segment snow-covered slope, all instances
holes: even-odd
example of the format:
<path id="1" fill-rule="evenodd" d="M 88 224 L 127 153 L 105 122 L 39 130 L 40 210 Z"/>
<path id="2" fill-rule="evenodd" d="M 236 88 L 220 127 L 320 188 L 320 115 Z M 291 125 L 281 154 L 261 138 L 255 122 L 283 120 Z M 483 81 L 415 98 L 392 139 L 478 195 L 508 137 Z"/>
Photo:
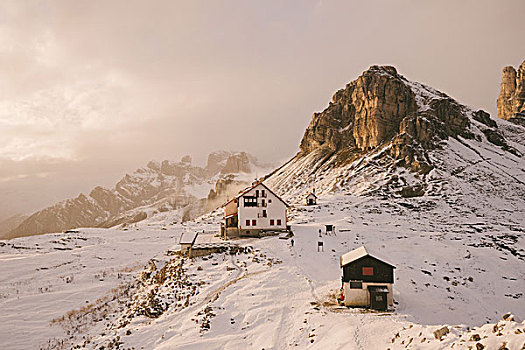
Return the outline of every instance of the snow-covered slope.
<path id="1" fill-rule="evenodd" d="M 322 196 L 317 206 L 294 205 L 291 213 L 295 244 L 277 237 L 234 241 L 244 248 L 235 254 L 221 253 L 194 259 L 184 259 L 172 254 L 181 233 L 186 230 L 201 231 L 197 243 L 216 242 L 220 211 L 183 225 L 169 225 L 169 212 L 163 222 L 142 221 L 124 232 L 118 230 L 84 229 L 77 233 L 20 238 L 8 241 L 2 248 L 2 311 L 0 333 L 6 349 L 36 348 L 72 348 L 74 343 L 90 349 L 121 347 L 151 349 L 252 348 L 279 349 L 294 348 L 367 349 L 404 348 L 410 340 L 412 348 L 447 349 L 451 347 L 465 349 L 478 343 L 499 346 L 506 342 L 509 349 L 520 349 L 525 340 L 524 324 L 502 320 L 494 333 L 494 324 L 509 310 L 519 319 L 524 319 L 523 231 L 517 215 L 507 215 L 507 221 L 498 224 L 488 223 L 473 213 L 453 212 L 444 200 L 430 205 L 426 197 L 396 200 L 336 194 Z M 378 252 L 396 265 L 394 289 L 395 308 L 387 313 L 337 307 L 335 301 L 340 285 L 339 255 L 362 244 Z M 336 224 L 337 235 L 318 237 L 318 231 L 325 223 Z M 434 338 L 433 332 L 447 324 L 451 332 L 440 341 Z M 318 239 L 324 240 L 324 252 L 317 252 Z M 480 341 L 468 341 L 473 334 L 480 334 Z M 32 337 L 22 337 L 31 331 Z"/>
<path id="2" fill-rule="evenodd" d="M 290 202 L 289 221 L 295 234 L 293 240 L 274 237 L 231 241 L 238 246 L 210 256 L 188 259 L 176 254 L 178 238 L 185 231 L 199 232 L 197 243 L 221 243 L 218 234 L 222 212 L 218 210 L 181 224 L 178 210 L 165 211 L 118 229 L 81 229 L 77 232 L 0 241 L 1 296 L 0 335 L 4 348 L 87 349 L 446 349 L 522 349 L 525 345 L 525 241 L 525 197 L 524 128 L 473 110 L 432 89 L 399 76 L 395 69 L 378 67 L 337 93 L 327 110 L 314 116 L 298 155 L 268 176 L 264 182 Z M 394 308 L 385 312 L 343 308 L 335 303 L 341 284 L 340 255 L 363 244 L 395 265 Z M 316 206 L 303 206 L 305 194 L 314 189 L 320 198 Z M 327 223 L 336 225 L 336 236 L 319 235 Z M 373 120 L 381 111 L 396 118 L 394 123 Z M 404 110 L 404 118 L 397 118 L 391 111 Z M 318 252 L 317 242 L 322 239 L 325 251 Z M 400 109 L 385 101 L 407 104 Z"/>

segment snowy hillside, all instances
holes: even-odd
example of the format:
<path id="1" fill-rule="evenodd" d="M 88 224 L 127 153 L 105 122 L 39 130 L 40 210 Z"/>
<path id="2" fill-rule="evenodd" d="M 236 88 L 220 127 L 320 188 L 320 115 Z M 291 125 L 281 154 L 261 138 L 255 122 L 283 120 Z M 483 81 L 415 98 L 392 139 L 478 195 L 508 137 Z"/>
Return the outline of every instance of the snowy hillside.
<path id="1" fill-rule="evenodd" d="M 325 111 L 314 114 L 297 155 L 265 178 L 265 184 L 292 204 L 287 214 L 294 234 L 293 239 L 278 236 L 232 240 L 217 254 L 189 259 L 178 254 L 178 240 L 184 232 L 200 232 L 196 243 L 224 243 L 218 236 L 223 211 L 217 210 L 181 224 L 179 210 L 160 211 L 146 219 L 110 229 L 80 229 L 73 232 L 0 241 L 0 304 L 0 338 L 5 349 L 117 349 L 523 349 L 525 345 L 525 161 L 525 128 L 502 120 L 495 121 L 484 111 L 475 111 L 429 87 L 406 80 L 392 67 L 372 67 L 355 81 L 338 91 Z M 363 245 L 395 265 L 394 307 L 385 312 L 339 306 L 336 301 L 341 285 L 340 255 Z M 314 189 L 319 198 L 317 205 L 304 206 L 305 195 Z M 324 235 L 324 224 L 336 225 L 336 235 Z M 212 197 L 224 192 L 225 183 L 217 181 Z M 224 166 L 238 168 L 239 164 L 226 162 Z M 324 250 L 318 252 L 318 240 L 323 242 Z"/>
<path id="2" fill-rule="evenodd" d="M 2 268 L 2 317 L 0 335 L 7 349 L 36 348 L 69 348 L 76 344 L 95 349 L 105 347 L 162 349 L 181 348 L 187 349 L 260 348 L 271 349 L 300 348 L 391 349 L 404 348 L 412 337 L 412 348 L 447 349 L 455 343 L 455 348 L 467 348 L 477 342 L 468 341 L 473 334 L 481 335 L 481 344 L 498 346 L 507 341 L 508 349 L 519 349 L 525 341 L 524 324 L 507 321 L 498 323 L 498 332 L 492 332 L 494 323 L 508 310 L 520 319 L 524 319 L 523 235 L 519 217 L 513 215 L 499 225 L 486 223 L 474 214 L 459 213 L 450 217 L 448 204 L 441 201 L 432 207 L 419 197 L 396 202 L 386 199 L 338 194 L 323 197 L 318 205 L 306 207 L 296 203 L 291 212 L 295 246 L 277 237 L 234 241 L 243 248 L 234 255 L 224 253 L 188 260 L 172 255 L 181 233 L 186 230 L 201 232 L 197 243 L 219 241 L 216 235 L 220 213 L 212 213 L 184 226 L 169 224 L 169 217 L 163 222 L 141 222 L 125 231 L 93 229 L 84 229 L 77 233 L 38 236 L 11 240 L 1 247 Z M 361 244 L 379 252 L 396 265 L 394 289 L 395 309 L 385 313 L 337 307 L 335 298 L 340 286 L 339 255 Z M 318 231 L 326 223 L 336 224 L 337 236 L 321 236 L 325 246 L 324 252 L 317 252 Z M 433 331 L 448 324 L 451 332 L 440 341 L 434 338 Z"/>

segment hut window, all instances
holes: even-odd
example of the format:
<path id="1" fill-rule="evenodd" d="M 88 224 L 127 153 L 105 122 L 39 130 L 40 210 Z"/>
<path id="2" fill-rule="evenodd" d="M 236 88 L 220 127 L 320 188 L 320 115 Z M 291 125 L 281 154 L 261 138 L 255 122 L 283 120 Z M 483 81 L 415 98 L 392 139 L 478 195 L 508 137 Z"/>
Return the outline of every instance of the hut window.
<path id="1" fill-rule="evenodd" d="M 257 207 L 257 199 L 258 198 L 254 197 L 245 196 L 244 199 L 244 206 L 247 207 Z"/>
<path id="2" fill-rule="evenodd" d="M 248 218 L 246 221 L 246 226 L 250 226 L 250 221 Z"/>
<path id="3" fill-rule="evenodd" d="M 350 289 L 362 289 L 362 282 L 360 281 L 350 281 Z"/>
<path id="4" fill-rule="evenodd" d="M 362 270 L 362 275 L 365 276 L 373 276 L 374 274 L 374 268 L 372 267 L 363 267 Z"/>

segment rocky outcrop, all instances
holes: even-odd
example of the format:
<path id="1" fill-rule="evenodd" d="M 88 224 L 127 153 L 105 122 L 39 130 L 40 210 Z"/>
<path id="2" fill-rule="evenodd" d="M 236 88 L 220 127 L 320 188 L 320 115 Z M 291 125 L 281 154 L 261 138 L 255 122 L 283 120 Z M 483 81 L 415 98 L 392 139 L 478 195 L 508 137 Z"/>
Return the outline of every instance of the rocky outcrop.
<path id="1" fill-rule="evenodd" d="M 525 60 L 516 71 L 514 67 L 508 66 L 503 69 L 500 93 L 497 102 L 498 117 L 518 124 L 525 125 Z"/>
<path id="2" fill-rule="evenodd" d="M 149 212 L 160 212 L 190 208 L 192 213 L 200 213 L 201 208 L 214 210 L 213 206 L 221 203 L 231 191 L 237 191 L 241 185 L 246 186 L 245 182 L 234 180 L 236 174 L 249 172 L 256 162 L 255 158 L 244 152 L 215 152 L 209 155 L 206 168 L 192 166 L 190 156 L 183 157 L 180 162 L 163 161 L 159 163 L 154 161 L 148 162 L 146 166 L 126 175 L 111 189 L 96 186 L 88 195 L 80 194 L 77 198 L 69 199 L 35 213 L 24 220 L 7 234 L 5 238 L 10 238 L 44 233 L 57 232 L 79 227 L 110 227 L 115 225 L 132 223 L 145 219 L 148 215 L 140 207 L 148 206 L 153 208 Z M 211 190 L 216 185 L 210 198 L 206 198 L 201 188 L 207 184 Z M 204 204 L 200 201 L 210 202 Z"/>
<path id="3" fill-rule="evenodd" d="M 450 172 L 451 176 L 459 175 L 473 161 L 469 158 L 449 169 L 443 165 L 450 159 L 467 155 L 478 154 L 480 161 L 488 161 L 486 154 L 477 149 L 490 150 L 513 163 L 518 163 L 524 152 L 523 137 L 517 137 L 521 127 L 507 123 L 500 126 L 483 110 L 475 110 L 459 103 L 451 97 L 428 86 L 407 80 L 392 67 L 372 66 L 354 81 L 335 93 L 327 108 L 319 113 L 315 113 L 303 137 L 298 154 L 269 175 L 265 180 L 268 185 L 285 198 L 302 200 L 313 188 L 320 194 L 342 191 L 349 191 L 355 194 L 377 194 L 388 197 L 393 196 L 405 198 L 420 197 L 430 193 L 436 194 L 440 191 L 430 180 L 442 172 Z M 510 180 L 520 183 L 520 179 L 511 175 Z"/>
<path id="4" fill-rule="evenodd" d="M 448 96 L 424 85 L 409 81 L 399 74 L 393 66 L 372 66 L 357 79 L 335 93 L 328 107 L 322 113 L 315 113 L 305 133 L 300 146 L 300 153 L 304 155 L 321 148 L 346 157 L 348 153 L 361 154 L 383 144 L 392 142 L 392 146 L 388 152 L 390 156 L 403 161 L 409 167 L 424 172 L 429 170 L 430 166 L 424 163 L 424 150 L 434 147 L 441 140 L 460 135 L 466 138 L 474 137 L 468 130 L 470 122 L 465 112 L 464 107 Z M 492 122 L 486 112 L 480 111 L 479 116 L 485 124 Z"/>
<path id="5" fill-rule="evenodd" d="M 223 168 L 227 159 L 231 156 L 232 152 L 224 151 L 217 151 L 209 154 L 208 156 L 206 168 L 209 174 L 216 174 L 220 172 Z"/>
<path id="6" fill-rule="evenodd" d="M 307 153 L 320 147 L 326 147 L 333 151 L 337 151 L 343 148 L 354 147 L 360 150 L 365 150 L 377 146 L 387 139 L 391 139 L 399 130 L 399 123 L 406 117 L 417 111 L 415 95 L 409 87 L 404 84 L 394 67 L 384 66 L 373 66 L 357 79 L 335 93 L 328 107 L 322 113 L 315 113 L 309 126 L 306 131 L 300 146 L 302 152 Z"/>
<path id="7" fill-rule="evenodd" d="M 233 154 L 227 158 L 226 163 L 220 173 L 226 174 L 231 173 L 251 173 L 251 168 L 250 164 L 252 163 L 248 154 L 243 152 Z"/>

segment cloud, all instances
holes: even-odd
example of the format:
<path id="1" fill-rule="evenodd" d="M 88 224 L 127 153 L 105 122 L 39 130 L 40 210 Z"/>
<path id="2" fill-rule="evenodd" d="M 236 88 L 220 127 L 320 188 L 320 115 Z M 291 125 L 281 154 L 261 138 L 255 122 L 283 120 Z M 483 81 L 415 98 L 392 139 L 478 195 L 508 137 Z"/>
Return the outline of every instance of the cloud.
<path id="1" fill-rule="evenodd" d="M 244 1 L 141 1 L 129 0 L 99 1 L 88 0 L 22 1 L 0 2 L 0 156 L 5 186 L 17 191 L 56 192 L 56 196 L 69 196 L 99 184 L 107 184 L 151 159 L 178 159 L 186 153 L 203 162 L 207 152 L 222 149 L 246 150 L 268 161 L 293 155 L 313 112 L 324 109 L 333 93 L 373 64 L 394 64 L 406 77 L 432 85 L 475 107 L 487 109 L 494 114 L 502 66 L 522 63 L 523 52 L 519 44 L 525 25 L 520 16 L 525 10 L 524 1 L 451 1 L 420 2 L 412 0 L 389 1 L 300 1 L 278 2 Z M 33 208 L 44 201 L 36 200 L 29 207 Z"/>

